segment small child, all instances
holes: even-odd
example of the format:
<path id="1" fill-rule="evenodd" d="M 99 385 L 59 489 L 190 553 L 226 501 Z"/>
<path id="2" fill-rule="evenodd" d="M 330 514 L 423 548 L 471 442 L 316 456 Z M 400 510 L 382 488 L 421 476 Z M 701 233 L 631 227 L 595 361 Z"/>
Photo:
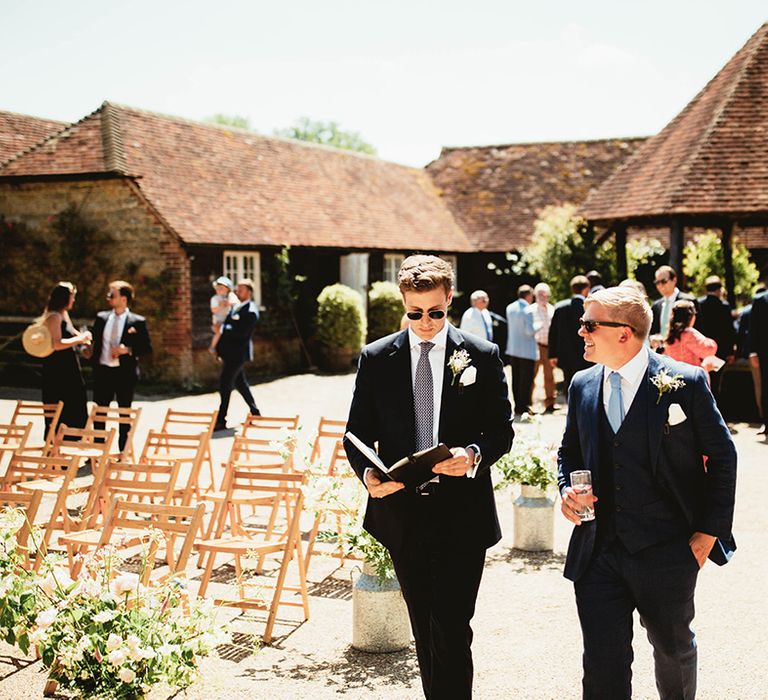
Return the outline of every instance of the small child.
<path id="1" fill-rule="evenodd" d="M 232 306 L 238 303 L 237 297 L 233 291 L 234 284 L 227 276 L 221 276 L 212 283 L 216 293 L 211 297 L 210 304 L 212 315 L 212 329 L 213 335 L 209 350 L 212 354 L 216 354 L 216 348 L 222 333 L 222 326 L 228 315 Z"/>

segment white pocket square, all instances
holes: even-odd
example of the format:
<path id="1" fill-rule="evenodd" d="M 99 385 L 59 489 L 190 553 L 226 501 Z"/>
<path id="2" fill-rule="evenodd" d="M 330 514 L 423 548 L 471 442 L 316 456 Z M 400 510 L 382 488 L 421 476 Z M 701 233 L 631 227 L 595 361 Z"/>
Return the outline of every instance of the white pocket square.
<path id="1" fill-rule="evenodd" d="M 476 381 L 477 369 L 473 366 L 468 366 L 462 373 L 459 378 L 459 386 L 468 386 L 472 384 Z"/>
<path id="2" fill-rule="evenodd" d="M 671 426 L 679 424 L 685 421 L 687 417 L 680 405 L 676 403 L 669 404 L 667 423 Z"/>

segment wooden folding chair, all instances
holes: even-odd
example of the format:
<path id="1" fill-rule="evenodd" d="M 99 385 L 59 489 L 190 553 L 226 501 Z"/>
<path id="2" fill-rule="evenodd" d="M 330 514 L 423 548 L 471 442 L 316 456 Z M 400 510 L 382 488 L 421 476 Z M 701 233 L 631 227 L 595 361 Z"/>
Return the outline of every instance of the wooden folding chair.
<path id="1" fill-rule="evenodd" d="M 302 474 L 288 474 L 277 472 L 259 472 L 246 469 L 233 471 L 227 487 L 229 499 L 234 493 L 250 491 L 255 499 L 264 498 L 268 501 L 279 501 L 288 503 L 288 515 L 284 529 L 278 538 L 274 533 L 252 531 L 242 521 L 228 537 L 205 540 L 197 544 L 199 552 L 209 555 L 198 593 L 199 597 L 205 595 L 215 564 L 216 558 L 220 553 L 234 556 L 238 595 L 236 600 L 217 599 L 216 603 L 226 603 L 245 609 L 268 610 L 268 616 L 263 641 L 270 644 L 279 606 L 303 607 L 304 620 L 309 619 L 309 606 L 299 524 L 303 501 L 302 483 L 304 478 Z M 276 556 L 279 566 L 269 602 L 262 598 L 246 598 L 241 558 L 255 555 Z M 289 565 L 295 558 L 299 582 L 299 586 L 286 586 Z M 286 592 L 300 595 L 301 601 L 287 600 Z M 270 588 L 259 583 L 260 590 Z"/>
<path id="2" fill-rule="evenodd" d="M 240 434 L 245 437 L 259 437 L 273 439 L 277 439 L 289 431 L 296 431 L 299 427 L 299 416 L 268 416 L 248 414 L 241 428 Z"/>
<path id="3" fill-rule="evenodd" d="M 107 423 L 115 424 L 119 436 L 119 426 L 128 424 L 128 430 L 126 443 L 121 453 L 119 451 L 119 447 L 115 444 L 113 454 L 121 454 L 124 459 L 129 462 L 135 460 L 133 443 L 133 439 L 141 414 L 142 408 L 105 406 L 94 405 L 92 407 L 85 426 L 85 430 L 103 430 Z M 97 424 L 102 427 L 97 428 Z"/>
<path id="4" fill-rule="evenodd" d="M 27 494 L 18 492 L 8 491 L 0 491 L 0 508 L 12 507 L 17 508 L 23 511 L 25 515 L 25 522 L 16 534 L 18 550 L 22 555 L 24 559 L 24 568 L 29 570 L 30 562 L 29 549 L 28 544 L 32 526 L 35 522 L 42 497 L 42 492 L 39 491 Z"/>
<path id="5" fill-rule="evenodd" d="M 54 532 L 58 530 L 67 533 L 78 530 L 83 524 L 68 512 L 68 501 L 72 496 L 87 494 L 91 484 L 79 483 L 75 481 L 79 457 L 62 455 L 50 457 L 40 457 L 33 455 L 15 454 L 11 459 L 4 477 L 0 485 L 0 489 L 26 493 L 39 493 L 43 496 L 51 496 L 54 502 L 48 519 L 45 523 L 40 547 L 43 553 L 48 549 Z M 35 570 L 39 567 L 41 559 L 38 555 L 35 561 Z"/>
<path id="6" fill-rule="evenodd" d="M 111 545 L 120 549 L 129 548 L 150 541 L 146 565 L 140 576 L 140 582 L 146 586 L 150 584 L 150 580 L 159 547 L 157 540 L 152 537 L 152 530 L 162 533 L 165 543 L 165 559 L 169 569 L 162 579 L 184 571 L 196 539 L 200 533 L 205 505 L 190 506 L 129 502 L 113 496 L 105 523 L 96 547 L 101 548 Z M 82 561 L 76 561 L 72 569 L 72 575 L 77 577 Z M 175 546 L 176 538 L 181 538 L 181 546 L 177 553 Z"/>
<path id="7" fill-rule="evenodd" d="M 323 522 L 329 518 L 333 519 L 335 523 L 335 532 L 342 535 L 349 513 L 338 508 L 328 507 L 316 511 L 313 526 L 309 534 L 305 558 L 305 564 L 308 570 L 311 558 L 315 550 L 315 542 Z M 338 479 L 353 479 L 357 482 L 357 477 L 349 464 L 342 442 L 338 440 L 335 445 L 327 471 L 326 476 Z M 354 558 L 345 555 L 341 537 L 335 548 L 335 555 L 340 559 L 340 566 L 345 558 Z"/>
<path id="8" fill-rule="evenodd" d="M 323 463 L 326 468 L 335 448 L 336 443 L 343 438 L 346 426 L 346 421 L 342 420 L 320 417 L 317 429 L 309 459 L 310 463 L 313 467 L 319 463 Z"/>
<path id="9" fill-rule="evenodd" d="M 154 462 L 173 459 L 178 461 L 185 469 L 185 474 L 178 479 L 174 494 L 174 498 L 182 505 L 187 506 L 192 502 L 193 497 L 199 497 L 200 491 L 198 486 L 199 474 L 206 452 L 209 447 L 209 437 L 206 433 L 188 434 L 172 433 L 150 430 L 143 446 L 138 462 L 150 464 Z"/>
<path id="10" fill-rule="evenodd" d="M 0 465 L 7 461 L 6 457 L 18 451 L 24 450 L 30 435 L 32 425 L 28 423 L 27 425 L 5 424 L 0 424 Z"/>
<path id="11" fill-rule="evenodd" d="M 189 434 L 196 435 L 201 433 L 205 434 L 205 452 L 203 458 L 203 462 L 208 464 L 211 481 L 211 488 L 214 488 L 215 481 L 213 467 L 213 462 L 210 444 L 219 410 L 194 412 L 190 411 L 183 411 L 172 408 L 168 408 L 159 432 L 178 434 Z"/>
<path id="12" fill-rule="evenodd" d="M 111 453 L 112 446 L 114 442 L 116 433 L 114 428 L 108 430 L 82 429 L 69 428 L 62 423 L 58 429 L 50 449 L 50 456 L 76 456 L 81 464 L 91 459 L 91 468 L 94 475 L 104 466 Z"/>
<path id="13" fill-rule="evenodd" d="M 11 424 L 20 425 L 30 424 L 34 426 L 33 419 L 40 418 L 43 438 L 43 444 L 32 444 L 28 441 L 23 448 L 26 453 L 37 453 L 41 456 L 47 456 L 55 436 L 63 407 L 63 400 L 56 403 L 49 404 L 33 402 L 28 402 L 17 400 L 11 419 Z M 47 430 L 45 430 L 46 421 L 50 422 Z"/>

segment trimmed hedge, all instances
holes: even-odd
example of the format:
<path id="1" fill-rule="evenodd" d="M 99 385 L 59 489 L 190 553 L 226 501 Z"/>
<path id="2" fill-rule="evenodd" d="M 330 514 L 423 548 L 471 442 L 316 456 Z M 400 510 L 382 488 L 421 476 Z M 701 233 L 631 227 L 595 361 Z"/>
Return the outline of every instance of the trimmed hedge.
<path id="1" fill-rule="evenodd" d="M 392 282 L 379 281 L 373 283 L 368 295 L 369 304 L 368 313 L 368 341 L 370 342 L 395 332 L 399 330 L 402 317 L 405 310 L 399 288 Z"/>
<path id="2" fill-rule="evenodd" d="M 351 350 L 356 352 L 361 349 L 365 335 L 365 322 L 363 316 L 361 295 L 353 289 L 341 284 L 334 284 L 323 289 L 317 298 L 318 304 L 318 309 L 316 326 L 317 330 L 317 340 L 324 348 L 334 350 L 338 349 Z"/>

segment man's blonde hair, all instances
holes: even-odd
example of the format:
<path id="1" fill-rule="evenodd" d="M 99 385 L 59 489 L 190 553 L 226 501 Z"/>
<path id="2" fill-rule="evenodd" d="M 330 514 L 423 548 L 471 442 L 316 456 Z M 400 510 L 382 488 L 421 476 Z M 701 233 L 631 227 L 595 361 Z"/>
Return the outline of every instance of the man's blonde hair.
<path id="1" fill-rule="evenodd" d="M 633 335 L 644 341 L 648 336 L 652 320 L 652 314 L 651 309 L 644 295 L 637 288 L 626 286 L 620 286 L 602 289 L 591 294 L 584 301 L 585 310 L 592 303 L 598 303 L 607 311 L 609 318 L 604 320 L 625 323 L 633 329 Z"/>

